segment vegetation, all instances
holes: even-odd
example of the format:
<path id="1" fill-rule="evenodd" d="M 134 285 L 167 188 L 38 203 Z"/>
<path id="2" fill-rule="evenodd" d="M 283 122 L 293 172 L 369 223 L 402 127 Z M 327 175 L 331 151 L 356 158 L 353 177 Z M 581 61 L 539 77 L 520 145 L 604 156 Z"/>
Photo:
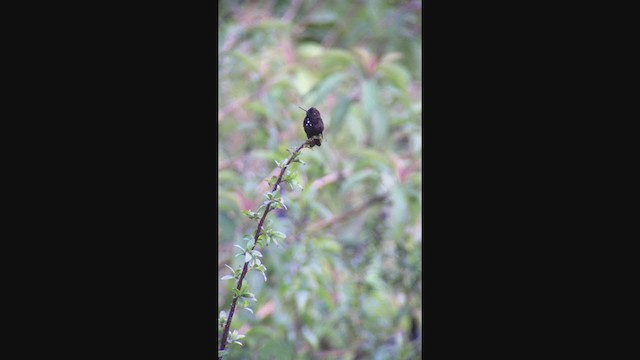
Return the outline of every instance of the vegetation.
<path id="1" fill-rule="evenodd" d="M 421 359 L 421 183 L 421 18 L 419 1 L 293 1 L 219 2 L 219 164 L 219 288 L 220 338 L 234 298 L 238 303 L 229 331 L 225 359 Z M 319 109 L 325 124 L 323 146 L 295 151 L 306 139 L 302 124 L 304 113 L 298 107 Z M 270 212 L 264 223 L 264 241 L 255 248 L 257 224 L 269 208 Z M 246 263 L 249 270 L 239 290 L 236 285 Z M 286 170 L 283 163 L 293 155 L 302 162 L 292 162 Z M 274 192 L 281 170 L 283 179 Z"/>

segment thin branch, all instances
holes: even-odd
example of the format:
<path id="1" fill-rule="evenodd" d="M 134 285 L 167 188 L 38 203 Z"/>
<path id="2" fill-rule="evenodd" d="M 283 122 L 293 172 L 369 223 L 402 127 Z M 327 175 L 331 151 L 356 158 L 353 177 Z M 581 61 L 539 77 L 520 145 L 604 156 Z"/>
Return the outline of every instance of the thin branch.
<path id="1" fill-rule="evenodd" d="M 351 175 L 351 170 L 345 170 L 343 171 L 336 172 L 327 175 L 314 181 L 311 185 L 311 189 L 317 190 L 327 185 L 336 181 L 341 180 Z"/>
<path id="2" fill-rule="evenodd" d="M 308 228 L 296 231 L 293 236 L 289 237 L 291 238 L 290 242 L 294 242 L 301 234 L 305 233 L 307 234 L 316 232 L 347 220 L 362 212 L 366 210 L 377 203 L 382 202 L 388 198 L 384 195 L 380 195 L 371 199 L 363 204 L 339 215 L 332 217 L 328 219 L 322 220 L 310 225 Z"/>
<path id="3" fill-rule="evenodd" d="M 225 324 L 220 344 L 219 350 L 225 350 L 230 327 L 237 303 L 239 297 L 234 297 L 230 309 L 226 324 Z M 307 145 L 310 145 L 316 138 L 311 138 L 306 141 L 296 149 L 283 167 L 277 180 L 273 187 L 272 192 L 277 190 L 278 187 L 286 170 L 298 152 Z M 258 224 L 254 237 L 254 242 L 251 250 L 254 250 L 257 244 L 258 238 L 260 235 L 267 215 L 271 209 L 271 203 L 269 203 L 266 208 Z M 242 272 L 238 280 L 236 287 L 237 290 L 241 290 L 243 281 L 248 271 L 248 262 L 245 261 Z M 222 356 L 217 359 L 222 360 Z"/>
<path id="4" fill-rule="evenodd" d="M 314 232 L 331 226 L 335 224 L 343 221 L 348 219 L 361 212 L 367 209 L 371 206 L 386 199 L 387 196 L 381 195 L 371 199 L 363 204 L 344 213 L 338 216 L 323 220 L 318 222 L 314 224 L 309 227 L 309 232 Z"/>

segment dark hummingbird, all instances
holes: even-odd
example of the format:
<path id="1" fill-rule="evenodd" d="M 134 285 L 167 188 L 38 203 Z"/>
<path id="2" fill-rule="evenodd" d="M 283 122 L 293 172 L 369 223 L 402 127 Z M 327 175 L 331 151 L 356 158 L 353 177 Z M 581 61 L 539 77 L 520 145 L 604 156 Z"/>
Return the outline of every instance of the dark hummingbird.
<path id="1" fill-rule="evenodd" d="M 320 113 L 316 108 L 312 107 L 306 110 L 300 107 L 306 114 L 303 123 L 304 130 L 307 135 L 308 140 L 309 139 L 315 136 L 319 136 L 321 138 L 317 138 L 311 143 L 310 147 L 313 147 L 314 145 L 321 146 L 321 139 L 323 135 L 324 125 Z"/>

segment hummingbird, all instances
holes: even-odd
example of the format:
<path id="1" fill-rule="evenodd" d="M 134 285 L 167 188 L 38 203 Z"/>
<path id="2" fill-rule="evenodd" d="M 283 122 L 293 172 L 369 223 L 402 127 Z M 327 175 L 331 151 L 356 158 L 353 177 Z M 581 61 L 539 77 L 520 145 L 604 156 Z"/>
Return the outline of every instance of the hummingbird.
<path id="1" fill-rule="evenodd" d="M 303 124 L 304 130 L 307 135 L 307 140 L 315 136 L 319 136 L 319 138 L 315 138 L 310 147 L 316 146 L 321 146 L 321 140 L 323 135 L 324 125 L 320 113 L 316 108 L 312 107 L 306 110 L 298 106 L 301 109 L 307 113 L 304 119 Z"/>

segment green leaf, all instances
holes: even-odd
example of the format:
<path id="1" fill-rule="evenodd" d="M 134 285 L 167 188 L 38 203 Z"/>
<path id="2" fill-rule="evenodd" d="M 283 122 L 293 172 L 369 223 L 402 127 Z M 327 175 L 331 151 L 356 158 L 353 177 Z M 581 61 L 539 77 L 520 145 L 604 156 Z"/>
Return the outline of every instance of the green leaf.
<path id="1" fill-rule="evenodd" d="M 322 203 L 318 201 L 314 201 L 309 204 L 309 205 L 314 211 L 318 212 L 320 217 L 324 219 L 328 219 L 334 216 L 334 214 L 331 209 Z"/>
<path id="2" fill-rule="evenodd" d="M 379 102 L 377 85 L 374 79 L 367 79 L 362 85 L 362 103 L 365 122 L 369 123 L 372 130 L 371 136 L 374 143 L 377 144 L 384 142 L 388 132 L 388 125 L 386 117 L 384 113 L 378 104 Z"/>
<path id="3" fill-rule="evenodd" d="M 260 214 L 256 212 L 254 212 L 250 210 L 245 210 L 241 212 L 244 214 L 242 215 L 244 215 L 251 219 L 258 219 L 260 218 Z"/>
<path id="4" fill-rule="evenodd" d="M 250 235 L 248 234 L 243 236 L 243 241 L 244 239 L 247 243 L 247 247 L 253 246 L 252 245 L 254 241 L 254 235 Z"/>
<path id="5" fill-rule="evenodd" d="M 317 290 L 318 292 L 317 296 L 327 306 L 330 313 L 335 309 L 333 298 L 329 292 L 328 287 L 324 286 L 320 286 Z"/>
<path id="6" fill-rule="evenodd" d="M 226 275 L 222 277 L 221 280 L 227 280 L 234 279 L 235 277 L 231 275 Z"/>
<path id="7" fill-rule="evenodd" d="M 241 286 L 240 292 L 239 294 L 240 296 L 244 296 L 248 291 L 249 287 L 249 285 L 247 281 L 244 281 L 242 285 Z"/>
<path id="8" fill-rule="evenodd" d="M 266 207 L 270 202 L 268 199 L 267 201 L 265 201 L 258 207 L 257 211 L 260 211 L 261 209 Z"/>
<path id="9" fill-rule="evenodd" d="M 407 91 L 409 86 L 410 76 L 408 72 L 403 66 L 396 64 L 384 64 L 379 66 L 379 70 L 383 76 L 383 78 L 389 81 L 392 85 L 398 89 L 403 91 Z"/>
<path id="10" fill-rule="evenodd" d="M 256 243 L 260 246 L 266 246 L 267 244 L 267 236 L 264 234 L 260 234 Z"/>
<path id="11" fill-rule="evenodd" d="M 308 93 L 313 87 L 317 80 L 317 75 L 313 72 L 302 68 L 298 68 L 293 78 L 293 84 L 297 90 L 300 95 Z M 300 110 L 296 108 L 295 113 L 299 115 Z M 302 52 L 305 52 L 299 50 L 298 53 L 303 57 Z"/>
<path id="12" fill-rule="evenodd" d="M 413 143 L 413 151 L 417 154 L 419 154 L 422 148 L 422 138 L 421 134 L 417 134 L 412 137 Z"/>
<path id="13" fill-rule="evenodd" d="M 260 264 L 255 267 L 254 266 L 254 270 L 260 271 L 262 274 L 264 278 L 264 279 L 266 283 L 267 279 L 265 272 L 268 269 L 262 264 Z"/>
<path id="14" fill-rule="evenodd" d="M 230 54 L 230 55 L 240 61 L 236 63 L 241 66 L 241 64 L 243 64 L 251 70 L 258 72 L 259 70 L 259 63 L 255 57 L 249 56 L 239 51 L 238 51 L 233 50 Z"/>
<path id="15" fill-rule="evenodd" d="M 321 69 L 322 73 L 326 74 L 332 71 L 334 72 L 345 69 L 351 65 L 356 63 L 356 59 L 352 53 L 348 51 L 340 49 L 329 49 L 320 57 L 321 63 Z"/>
<path id="16" fill-rule="evenodd" d="M 251 253 L 247 252 L 243 255 L 245 255 L 245 262 L 249 262 L 252 258 L 252 257 Z"/>
<path id="17" fill-rule="evenodd" d="M 359 183 L 364 181 L 366 179 L 372 179 L 379 180 L 379 173 L 371 169 L 365 169 L 355 173 L 350 176 L 341 184 L 340 191 L 342 195 L 346 194 L 351 188 Z"/>
<path id="18" fill-rule="evenodd" d="M 347 113 L 342 132 L 346 134 L 344 135 L 354 144 L 362 145 L 366 139 L 369 127 L 364 118 L 364 112 L 361 106 L 354 106 L 356 107 L 351 107 L 351 111 Z"/>
<path id="19" fill-rule="evenodd" d="M 390 223 L 391 227 L 395 230 L 404 226 L 406 220 L 408 216 L 408 206 L 405 192 L 403 191 L 402 187 L 398 186 L 394 186 L 391 190 L 391 196 L 392 204 L 390 216 Z"/>
<path id="20" fill-rule="evenodd" d="M 304 337 L 311 345 L 314 349 L 318 347 L 319 342 L 318 337 L 314 334 L 312 330 L 310 330 L 307 326 L 303 326 L 302 331 L 302 333 Z"/>
<path id="21" fill-rule="evenodd" d="M 343 81 L 348 77 L 348 73 L 343 72 L 339 72 L 331 75 L 319 83 L 317 87 L 305 96 L 305 102 L 313 104 L 317 104 L 322 102 L 327 95 L 332 91 Z"/>
<path id="22" fill-rule="evenodd" d="M 334 134 L 339 134 L 342 127 L 348 111 L 350 107 L 351 103 L 350 99 L 346 96 L 340 96 L 337 104 L 334 108 L 331 115 L 331 123 L 328 129 Z"/>
<path id="23" fill-rule="evenodd" d="M 329 239 L 321 239 L 323 240 L 318 240 L 316 243 L 316 247 L 320 250 L 322 250 L 328 253 L 339 254 L 341 253 L 342 247 L 339 242 Z"/>
<path id="24" fill-rule="evenodd" d="M 242 308 L 246 308 L 246 307 L 250 306 L 250 301 L 247 299 L 240 297 L 237 303 L 238 306 Z"/>
<path id="25" fill-rule="evenodd" d="M 302 57 L 312 57 L 312 58 L 321 56 L 324 51 L 324 47 L 314 42 L 305 42 L 307 43 L 302 43 L 298 46 L 297 51 L 298 55 Z"/>
<path id="26" fill-rule="evenodd" d="M 387 80 L 393 86 L 400 91 L 401 95 L 402 93 L 401 100 L 406 108 L 411 108 L 411 101 L 409 93 L 409 89 L 410 75 L 404 67 L 397 64 L 384 64 L 379 67 L 379 70 L 382 75 L 383 79 Z"/>
<path id="27" fill-rule="evenodd" d="M 334 23 L 337 21 L 338 17 L 336 13 L 332 11 L 326 10 L 320 10 L 312 13 L 307 20 L 310 24 L 319 25 L 329 25 Z"/>
<path id="28" fill-rule="evenodd" d="M 246 293 L 239 295 L 242 297 L 248 299 L 253 300 L 255 301 L 256 299 L 254 294 L 250 292 L 244 292 Z M 245 305 L 245 307 L 247 306 L 249 305 Z"/>
<path id="29" fill-rule="evenodd" d="M 265 19 L 258 22 L 253 23 L 249 30 L 255 33 L 263 34 L 269 32 L 282 32 L 289 31 L 292 26 L 291 22 L 278 19 L 271 18 L 269 19 Z"/>
<path id="30" fill-rule="evenodd" d="M 294 191 L 294 182 L 291 180 L 285 180 L 285 182 L 288 186 L 289 185 L 290 190 Z"/>
<path id="31" fill-rule="evenodd" d="M 402 53 L 398 52 L 391 52 L 386 54 L 381 58 L 380 62 L 380 66 L 391 64 L 400 59 L 403 57 Z"/>
<path id="32" fill-rule="evenodd" d="M 380 109 L 377 110 L 379 111 L 375 111 L 372 115 L 373 131 L 373 137 L 374 143 L 380 145 L 385 143 L 386 141 L 388 133 L 388 120 L 385 112 Z"/>
<path id="33" fill-rule="evenodd" d="M 375 80 L 370 79 L 363 82 L 361 92 L 362 90 L 362 103 L 364 114 L 367 119 L 376 110 L 377 96 Z"/>
<path id="34" fill-rule="evenodd" d="M 262 103 L 257 101 L 253 101 L 244 106 L 245 109 L 251 112 L 258 114 L 258 115 L 267 116 L 268 114 L 266 107 Z"/>
<path id="35" fill-rule="evenodd" d="M 310 295 L 308 291 L 300 291 L 296 293 L 296 299 L 295 297 L 297 309 L 301 312 L 305 307 L 309 299 Z"/>
<path id="36" fill-rule="evenodd" d="M 219 183 L 229 183 L 231 184 L 238 181 L 238 175 L 235 171 L 229 170 L 223 170 L 218 172 L 218 179 Z"/>
<path id="37" fill-rule="evenodd" d="M 227 343 L 238 342 L 236 341 L 245 337 L 245 335 L 241 334 L 239 334 L 237 330 L 230 331 L 229 336 L 227 340 L 229 342 Z"/>
<path id="38" fill-rule="evenodd" d="M 377 169 L 383 168 L 385 172 L 392 172 L 394 168 L 390 156 L 382 152 L 371 149 L 365 148 L 356 148 L 351 155 L 357 159 L 357 163 L 366 167 L 371 168 L 373 164 Z"/>
<path id="39" fill-rule="evenodd" d="M 237 201 L 237 197 L 234 191 L 221 191 L 219 194 L 218 205 L 219 211 L 226 211 L 235 212 L 239 210 Z"/>

